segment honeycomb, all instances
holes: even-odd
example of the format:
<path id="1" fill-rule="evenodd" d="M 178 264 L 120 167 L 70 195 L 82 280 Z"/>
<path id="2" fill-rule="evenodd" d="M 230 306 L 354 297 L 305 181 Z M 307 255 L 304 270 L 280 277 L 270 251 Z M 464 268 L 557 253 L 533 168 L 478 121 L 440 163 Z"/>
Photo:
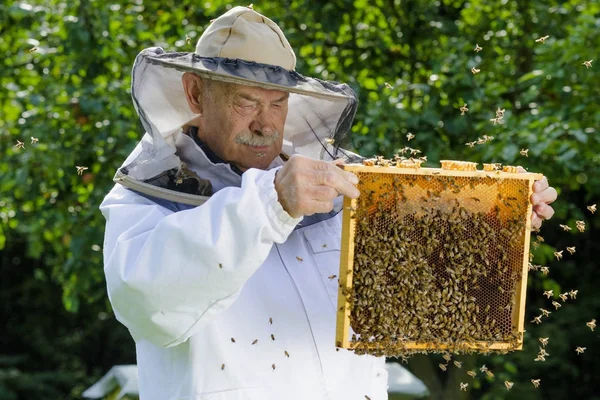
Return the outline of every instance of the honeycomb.
<path id="1" fill-rule="evenodd" d="M 399 163 L 397 167 L 383 166 L 345 165 L 345 169 L 355 173 L 361 179 L 357 186 L 361 193 L 358 199 L 345 199 L 344 208 L 336 345 L 361 354 L 396 356 L 422 352 L 505 352 L 522 348 L 531 220 L 530 196 L 533 182 L 543 177 L 539 174 L 517 173 L 515 168 L 502 171 L 497 164 L 486 164 L 484 171 L 476 170 L 476 164 L 457 161 L 444 161 L 441 168 L 422 168 Z"/>

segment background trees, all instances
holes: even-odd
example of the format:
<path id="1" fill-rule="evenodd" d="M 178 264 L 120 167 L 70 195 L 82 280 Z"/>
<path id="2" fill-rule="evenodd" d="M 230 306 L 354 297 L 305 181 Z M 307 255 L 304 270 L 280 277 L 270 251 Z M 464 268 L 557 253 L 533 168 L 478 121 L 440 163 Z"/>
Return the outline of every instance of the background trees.
<path id="1" fill-rule="evenodd" d="M 585 327 L 585 322 L 600 316 L 600 298 L 595 287 L 600 277 L 594 257 L 600 223 L 585 207 L 600 201 L 599 154 L 598 64 L 586 69 L 582 61 L 598 58 L 599 3 L 580 1 L 435 1 L 401 0 L 264 1 L 254 7 L 280 24 L 297 53 L 300 73 L 350 83 L 359 95 L 361 103 L 354 127 L 352 142 L 361 155 L 391 155 L 406 144 L 406 133 L 416 134 L 410 146 L 420 148 L 434 167 L 440 158 L 523 165 L 531 171 L 544 173 L 559 191 L 555 217 L 541 228 L 545 240 L 536 251 L 535 263 L 550 266 L 550 275 L 531 272 L 528 305 L 530 319 L 550 303 L 540 293 L 551 288 L 557 293 L 577 288 L 580 294 L 539 326 L 528 324 L 526 350 L 508 356 L 467 358 L 474 367 L 485 363 L 497 377 L 472 380 L 461 371 L 439 372 L 436 357 L 414 357 L 407 366 L 428 383 L 435 398 L 520 399 L 600 399 L 594 379 L 600 371 L 598 334 Z M 0 52 L 4 61 L 0 73 L 0 245 L 1 268 L 0 314 L 6 326 L 0 339 L 0 399 L 75 398 L 83 388 L 114 364 L 134 361 L 132 340 L 111 314 L 104 287 L 101 253 L 104 221 L 97 207 L 112 184 L 112 175 L 142 134 L 129 96 L 130 69 L 136 54 L 143 48 L 158 45 L 168 50 L 190 51 L 209 20 L 225 11 L 228 1 L 218 0 L 202 3 L 191 0 L 150 2 L 116 0 L 109 4 L 87 0 L 63 2 L 57 0 L 20 2 L 9 0 L 0 4 Z M 547 362 L 534 362 L 539 336 L 550 336 Z M 557 263 L 552 251 L 575 245 L 578 252 Z M 586 232 L 562 232 L 559 223 L 575 226 L 574 220 L 586 220 Z M 464 144 L 484 135 L 495 136 L 492 142 L 470 148 Z M 506 109 L 503 124 L 490 123 L 497 108 Z M 459 381 L 470 382 L 470 393 L 458 392 Z M 542 378 L 542 386 L 535 391 L 529 379 Z M 587 346 L 586 354 L 576 356 L 574 346 Z M 502 383 L 505 379 L 516 383 L 508 393 Z M 470 111 L 463 116 L 458 109 L 466 102 Z M 89 167 L 80 177 L 75 166 Z M 529 157 L 520 156 L 520 149 L 529 149 Z M 18 140 L 24 143 L 25 149 L 15 148 Z M 544 43 L 534 41 L 549 34 Z M 473 75 L 472 66 L 482 71 Z"/>

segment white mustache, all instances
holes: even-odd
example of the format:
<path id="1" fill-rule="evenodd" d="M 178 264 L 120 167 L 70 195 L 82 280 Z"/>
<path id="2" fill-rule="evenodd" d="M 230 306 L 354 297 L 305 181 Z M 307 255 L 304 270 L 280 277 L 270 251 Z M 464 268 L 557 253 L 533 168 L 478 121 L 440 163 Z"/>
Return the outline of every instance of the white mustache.
<path id="1" fill-rule="evenodd" d="M 280 135 L 278 131 L 276 131 L 270 135 L 260 135 L 250 132 L 242 133 L 235 137 L 234 142 L 238 144 L 242 144 L 257 147 L 269 146 L 278 141 Z"/>

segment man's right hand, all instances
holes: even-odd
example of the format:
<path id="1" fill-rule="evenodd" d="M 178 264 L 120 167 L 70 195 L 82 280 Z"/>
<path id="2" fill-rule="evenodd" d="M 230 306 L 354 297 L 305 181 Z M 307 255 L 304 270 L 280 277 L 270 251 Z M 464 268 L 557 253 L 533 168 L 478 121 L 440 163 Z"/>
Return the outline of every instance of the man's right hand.
<path id="1" fill-rule="evenodd" d="M 338 166 L 344 162 L 340 160 L 329 162 L 316 160 L 300 155 L 292 155 L 283 168 L 277 172 L 274 184 L 277 192 L 279 202 L 287 213 L 294 218 L 317 213 L 325 213 L 333 210 L 333 201 L 339 194 L 352 198 L 359 198 L 360 192 L 355 186 L 358 182 L 358 177 L 353 173 L 343 170 Z"/>

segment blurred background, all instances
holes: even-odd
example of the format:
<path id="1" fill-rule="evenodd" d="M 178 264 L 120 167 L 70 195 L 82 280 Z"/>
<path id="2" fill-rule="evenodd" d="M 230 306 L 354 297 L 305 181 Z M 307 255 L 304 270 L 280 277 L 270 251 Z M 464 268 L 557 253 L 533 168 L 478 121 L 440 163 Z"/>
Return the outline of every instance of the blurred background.
<path id="1" fill-rule="evenodd" d="M 600 218 L 585 208 L 600 201 L 600 154 L 599 61 L 600 1 L 557 1 L 282 0 L 257 2 L 253 8 L 279 23 L 299 57 L 297 71 L 306 75 L 350 83 L 362 101 L 354 124 L 352 143 L 359 154 L 391 157 L 404 145 L 421 149 L 428 158 L 427 166 L 438 166 L 440 158 L 522 165 L 529 171 L 543 173 L 559 193 L 555 216 L 542 227 L 533 263 L 550 267 L 549 275 L 534 271 L 529 274 L 525 349 L 506 356 L 463 356 L 464 367 L 440 371 L 441 356 L 415 356 L 404 366 L 426 383 L 434 399 L 600 399 L 600 338 L 585 325 L 593 318 L 600 319 L 600 274 L 598 261 Z M 116 321 L 107 299 L 102 267 L 103 219 L 97 207 L 112 185 L 113 174 L 143 133 L 130 99 L 130 71 L 136 54 L 145 47 L 160 46 L 169 51 L 191 51 L 209 21 L 233 6 L 224 0 L 111 1 L 0 1 L 0 321 L 0 399 L 76 399 L 115 364 L 135 363 L 134 344 L 125 328 Z M 552 289 L 556 295 L 577 288 L 578 296 L 556 311 L 541 292 Z M 546 362 L 535 362 L 540 337 L 549 337 Z M 465 371 L 485 364 L 495 376 L 470 378 Z M 553 312 L 540 326 L 529 323 L 542 307 Z M 552 252 L 575 245 L 575 254 L 564 253 L 563 261 L 556 261 Z M 495 137 L 484 145 L 466 146 L 484 135 Z M 506 109 L 502 123 L 491 123 L 497 109 Z M 586 222 L 584 233 L 575 229 L 575 220 Z M 469 382 L 468 391 L 459 391 L 459 382 Z M 530 380 L 540 378 L 542 384 L 536 390 Z M 505 389 L 504 380 L 515 382 L 511 391 Z M 564 232 L 558 224 L 568 224 L 573 230 Z M 576 346 L 586 347 L 585 353 L 576 355 Z M 76 165 L 89 168 L 78 175 Z M 466 103 L 469 111 L 462 115 L 460 108 Z M 416 135 L 409 145 L 405 135 Z"/>

